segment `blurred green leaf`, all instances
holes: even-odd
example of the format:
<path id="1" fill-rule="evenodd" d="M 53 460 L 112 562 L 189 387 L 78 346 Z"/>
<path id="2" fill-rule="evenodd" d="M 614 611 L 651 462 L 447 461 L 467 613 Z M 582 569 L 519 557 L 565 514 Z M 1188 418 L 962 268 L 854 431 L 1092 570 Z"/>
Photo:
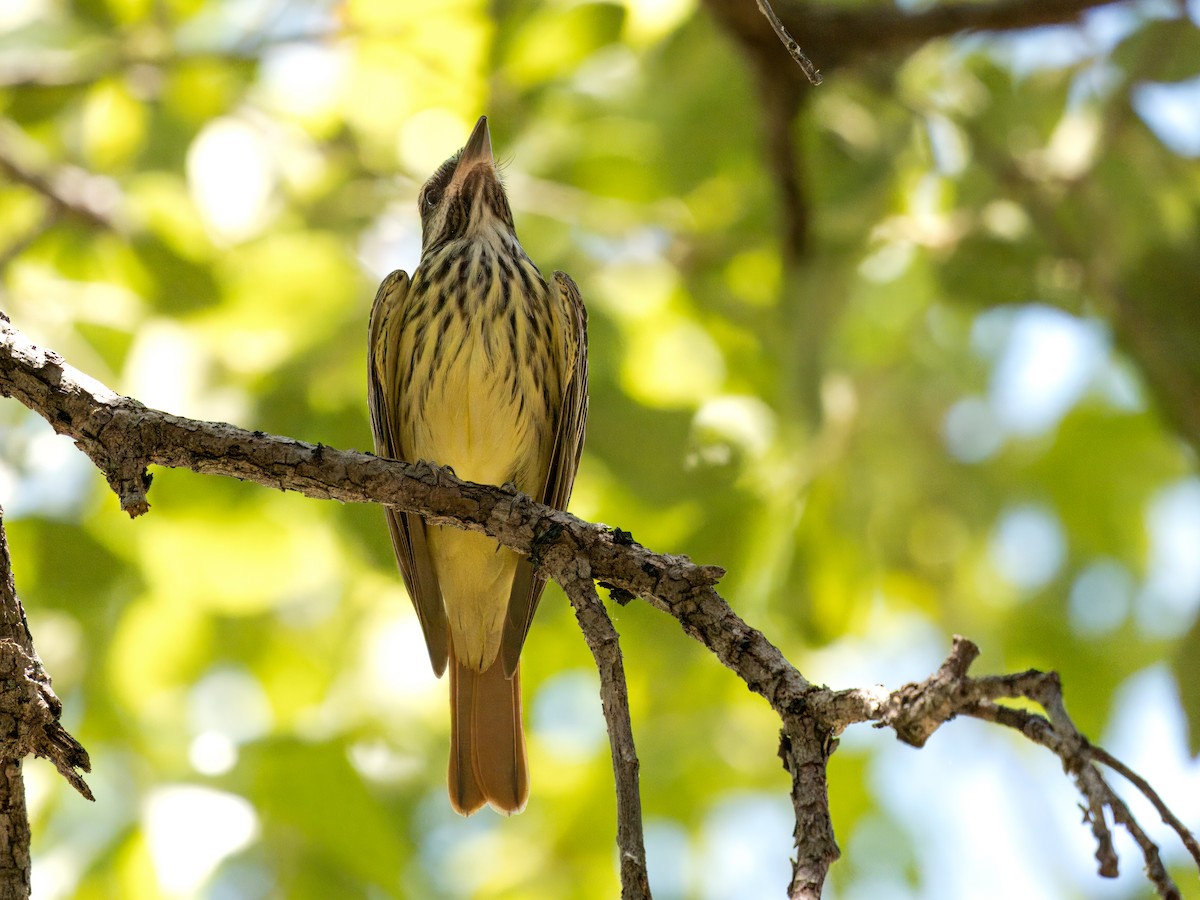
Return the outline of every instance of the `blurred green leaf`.
<path id="1" fill-rule="evenodd" d="M 318 886 L 367 884 L 393 893 L 399 889 L 401 871 L 410 852 L 402 836 L 402 824 L 350 767 L 345 748 L 328 744 L 280 740 L 261 743 L 247 749 L 236 780 L 257 802 L 262 818 L 265 843 L 290 863 L 278 873 L 290 896 L 317 896 Z"/>
<path id="2" fill-rule="evenodd" d="M 1200 618 L 1177 645 L 1172 661 L 1172 670 L 1187 723 L 1188 747 L 1193 757 L 1200 757 Z"/>
<path id="3" fill-rule="evenodd" d="M 1200 74 L 1200 29 L 1186 17 L 1175 19 L 1156 19 L 1144 24 L 1114 50 L 1112 60 L 1121 69 L 1139 79 L 1173 82 L 1186 80 Z"/>
<path id="4" fill-rule="evenodd" d="M 1149 617 L 1154 585 L 1186 574 L 1187 504 L 1171 537 L 1151 518 L 1164 490 L 1196 475 L 1200 174 L 1137 115 L 1136 85 L 1197 75 L 1196 30 L 1188 20 L 1113 10 L 1130 33 L 1112 52 L 1085 27 L 951 38 L 840 61 L 819 89 L 767 79 L 777 105 L 764 107 L 763 81 L 717 17 L 686 3 L 512 2 L 284 4 L 271 9 L 200 0 L 95 0 L 63 5 L 0 36 L 2 153 L 42 178 L 0 185 L 0 307 L 35 340 L 121 391 L 168 410 L 342 447 L 371 448 L 365 384 L 367 315 L 380 277 L 419 261 L 419 186 L 487 113 L 523 245 L 543 272 L 570 271 L 590 306 L 591 407 L 587 445 L 571 506 L 580 517 L 625 528 L 646 546 L 726 567 L 722 595 L 812 678 L 847 687 L 921 679 L 938 666 L 954 632 L 984 649 L 975 671 L 1058 669 L 1073 718 L 1097 741 L 1125 726 L 1122 693 L 1170 660 L 1197 750 L 1194 610 Z M 197 897 L 614 896 L 613 797 L 592 660 L 560 589 L 546 591 L 522 665 L 533 796 L 522 817 L 457 819 L 445 803 L 446 684 L 434 682 L 379 508 L 316 501 L 180 470 L 155 470 L 150 514 L 130 522 L 96 472 L 37 418 L 0 404 L 0 479 L 21 596 L 77 732 L 92 750 L 102 803 L 85 811 L 45 784 L 31 787 L 37 871 L 53 871 L 62 896 L 158 897 L 168 889 L 155 860 L 165 838 L 146 810 L 164 787 L 201 784 L 245 798 L 259 827 L 251 845 L 219 860 Z M 713 833 L 734 796 L 786 796 L 775 716 L 702 647 L 649 604 L 608 605 L 622 637 L 648 819 L 665 825 L 650 865 L 680 868 L 679 896 L 694 893 L 725 860 Z M 929 823 L 953 812 L 976 768 L 947 764 L 926 804 L 902 799 L 925 758 L 906 750 L 902 779 L 886 736 L 851 731 L 834 759 L 829 788 L 843 859 L 830 882 L 837 895 L 909 894 L 952 881 L 941 868 L 973 831 Z M 1051 859 L 990 846 L 971 883 L 1000 884 L 1019 853 L 1031 878 L 1071 897 L 1096 893 L 1068 852 Z M 1062 540 L 1038 581 L 1022 570 L 1043 547 L 997 550 L 1008 514 L 1036 508 Z M 1033 748 L 994 758 L 1047 798 L 1047 757 Z M 967 738 L 973 762 L 1015 746 L 952 723 L 934 743 Z M 1051 342 L 1031 341 L 1011 324 L 1029 309 L 1060 313 Z M 1100 565 L 1120 574 L 1107 610 L 1083 577 Z M 756 851 L 776 838 L 789 848 L 791 826 L 753 836 Z M 72 210 L 98 204 L 112 222 L 103 227 Z"/>
<path id="5" fill-rule="evenodd" d="M 624 9 L 620 4 L 587 2 L 560 9 L 547 9 L 528 18 L 507 50 L 505 61 L 507 72 L 516 84 L 523 87 L 566 75 L 594 51 L 617 39 L 624 16 Z"/>

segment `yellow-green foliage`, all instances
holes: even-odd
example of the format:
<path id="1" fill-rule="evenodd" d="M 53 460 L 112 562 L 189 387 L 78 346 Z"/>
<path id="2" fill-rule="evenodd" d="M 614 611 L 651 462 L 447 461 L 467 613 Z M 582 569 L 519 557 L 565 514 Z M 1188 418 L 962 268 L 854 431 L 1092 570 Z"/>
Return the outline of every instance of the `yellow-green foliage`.
<path id="1" fill-rule="evenodd" d="M 1092 738 L 1139 746 L 1120 698 L 1149 683 L 1166 722 L 1137 761 L 1197 820 L 1195 777 L 1185 783 L 1181 698 L 1200 744 L 1199 633 L 1200 484 L 1178 398 L 1199 395 L 1200 176 L 1140 105 L 1144 84 L 1197 77 L 1197 30 L 1189 20 L 1113 19 L 1092 44 L 979 36 L 851 61 L 810 90 L 792 128 L 812 239 L 795 268 L 781 250 L 783 197 L 771 173 L 755 77 L 710 15 L 688 2 L 241 2 L 237 0 L 2 0 L 0 32 L 0 155 L 99 208 L 112 228 L 59 209 L 19 180 L 0 177 L 0 306 L 24 332 L 114 388 L 162 409 L 347 448 L 370 448 L 365 379 L 366 316 L 379 279 L 418 260 L 417 188 L 486 112 L 524 246 L 539 264 L 572 274 L 591 308 L 591 421 L 573 511 L 630 530 L 645 545 L 728 568 L 723 595 L 810 677 L 841 687 L 924 678 L 959 631 L 982 645 L 981 671 L 1057 667 L 1073 714 Z M 130 522 L 83 456 L 14 402 L 0 402 L 0 488 L 21 597 L 71 730 L 91 750 L 96 805 L 85 804 L 42 762 L 29 762 L 36 897 L 616 897 L 612 779 L 589 654 L 558 588 L 547 591 L 523 656 L 533 795 L 523 816 L 455 819 L 445 799 L 446 685 L 435 681 L 393 560 L 381 509 L 345 507 L 178 471 L 155 471 L 149 516 Z M 844 858 L 831 877 L 835 896 L 982 896 L 1017 870 L 1052 896 L 1098 894 L 1068 783 L 1041 752 L 959 721 L 918 754 L 869 729 L 847 735 L 831 769 L 830 794 Z M 782 896 L 792 831 L 770 710 L 670 620 L 637 601 L 612 610 L 623 640 L 657 896 L 750 897 L 764 884 Z M 1006 851 L 976 851 L 971 879 L 956 882 L 949 850 L 976 833 L 972 818 L 945 818 L 954 803 L 999 825 Z M 986 772 L 1032 803 L 1018 819 Z M 1133 897 L 1140 864 L 1124 859 Z"/>

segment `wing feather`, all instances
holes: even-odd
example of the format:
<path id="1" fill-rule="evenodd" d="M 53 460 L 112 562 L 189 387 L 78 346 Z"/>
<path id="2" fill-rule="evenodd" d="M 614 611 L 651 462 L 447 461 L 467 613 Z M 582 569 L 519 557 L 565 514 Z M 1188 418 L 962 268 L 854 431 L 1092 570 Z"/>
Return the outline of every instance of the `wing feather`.
<path id="1" fill-rule="evenodd" d="M 376 455 L 401 460 L 399 405 L 402 373 L 398 360 L 401 324 L 410 282 L 406 272 L 397 270 L 389 275 L 380 286 L 372 307 L 369 326 L 368 367 L 368 385 L 369 407 Z M 448 623 L 437 578 L 427 544 L 425 524 L 419 516 L 387 508 L 386 515 L 395 555 L 404 581 L 418 615 L 434 671 L 440 677 L 446 669 L 448 655 Z"/>
<path id="2" fill-rule="evenodd" d="M 563 396 L 544 490 L 538 500 L 557 509 L 565 509 L 569 500 L 583 447 L 588 405 L 587 340 L 587 312 L 575 282 L 563 272 L 555 271 L 552 291 L 563 351 Z M 501 649 L 506 675 L 511 678 L 516 671 L 519 657 L 546 580 L 533 574 L 532 566 L 527 558 L 522 558 L 518 563 L 508 607 Z"/>

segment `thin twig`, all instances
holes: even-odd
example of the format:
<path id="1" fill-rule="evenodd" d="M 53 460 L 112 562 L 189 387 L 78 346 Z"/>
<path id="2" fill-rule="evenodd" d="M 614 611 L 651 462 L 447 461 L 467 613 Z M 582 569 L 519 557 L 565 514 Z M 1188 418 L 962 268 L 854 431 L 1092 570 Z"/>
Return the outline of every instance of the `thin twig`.
<path id="1" fill-rule="evenodd" d="M 1091 754 L 1094 759 L 1117 772 L 1136 787 L 1152 804 L 1158 812 L 1164 823 L 1171 827 L 1178 835 L 1195 862 L 1200 868 L 1200 843 L 1184 824 L 1166 805 L 1145 779 L 1101 747 L 1091 746 Z"/>
<path id="2" fill-rule="evenodd" d="M 623 900 L 647 900 L 651 897 L 646 862 L 639 782 L 639 762 L 635 750 L 624 669 L 618 634 L 597 594 L 595 585 L 588 570 L 563 585 L 575 609 L 577 619 L 599 671 L 603 712 L 606 720 L 615 780 L 617 807 L 617 835 Z"/>
<path id="3" fill-rule="evenodd" d="M 1113 821 L 1126 829 L 1142 851 L 1147 875 L 1162 898 L 1177 900 L 1181 894 L 1163 865 L 1159 848 L 1140 826 L 1124 802 L 1109 785 L 1094 763 L 1102 762 L 1127 778 L 1153 802 L 1163 817 L 1179 834 L 1191 853 L 1197 843 L 1188 830 L 1161 802 L 1157 795 L 1143 779 L 1105 751 L 1087 742 L 1068 720 L 1058 724 L 1036 713 L 984 701 L 970 704 L 959 711 L 964 714 L 1013 728 L 1028 738 L 1056 753 L 1084 796 L 1086 803 L 1087 819 L 1097 843 L 1096 857 L 1101 875 L 1110 878 L 1118 876 L 1118 860 L 1104 810 L 1110 809 Z"/>
<path id="4" fill-rule="evenodd" d="M 801 68 L 811 84 L 815 86 L 822 83 L 823 78 L 820 72 L 803 51 L 798 42 L 794 40 L 776 13 L 768 0 L 757 0 L 758 8 L 770 23 L 772 28 L 791 56 Z"/>
<path id="5" fill-rule="evenodd" d="M 1181 892 L 1170 877 L 1162 860 L 1159 848 L 1140 826 L 1124 802 L 1110 790 L 1108 804 L 1113 813 L 1114 821 L 1123 826 L 1131 835 L 1142 850 L 1145 861 L 1145 871 L 1161 897 L 1165 900 L 1181 900 Z"/>
<path id="6" fill-rule="evenodd" d="M 1096 857 L 1102 877 L 1117 877 L 1118 860 L 1105 810 L 1134 837 L 1144 855 L 1147 875 L 1163 898 L 1178 898 L 1178 890 L 1163 865 L 1160 852 L 1104 778 L 1095 763 L 1113 758 L 1092 746 L 1078 730 L 1066 711 L 1060 679 L 1056 673 L 1033 670 L 1007 675 L 972 678 L 967 672 L 980 651 L 971 641 L 956 635 L 952 650 L 940 669 L 923 682 L 906 685 L 882 699 L 865 691 L 831 692 L 827 697 L 813 696 L 809 702 L 825 704 L 821 715 L 835 717 L 839 727 L 850 721 L 874 721 L 878 727 L 892 727 L 900 739 L 920 748 L 941 725 L 959 715 L 967 715 L 1010 727 L 1056 754 L 1085 799 L 1086 818 L 1097 844 Z M 1042 705 L 1045 715 L 995 703 L 1002 699 L 1028 699 Z M 1171 822 L 1191 850 L 1196 842 L 1177 819 Z M 1117 763 L 1116 771 L 1126 768 Z"/>

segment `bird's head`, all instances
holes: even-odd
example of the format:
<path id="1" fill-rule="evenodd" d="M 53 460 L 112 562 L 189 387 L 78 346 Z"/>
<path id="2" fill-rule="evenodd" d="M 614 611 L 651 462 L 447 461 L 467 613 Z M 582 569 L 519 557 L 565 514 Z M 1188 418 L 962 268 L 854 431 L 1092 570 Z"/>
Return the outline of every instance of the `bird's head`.
<path id="1" fill-rule="evenodd" d="M 513 217 L 493 158 L 486 116 L 481 116 L 464 147 L 441 165 L 420 190 L 418 202 L 422 223 L 423 253 L 454 239 L 475 236 L 484 237 L 490 232 L 514 233 Z"/>

